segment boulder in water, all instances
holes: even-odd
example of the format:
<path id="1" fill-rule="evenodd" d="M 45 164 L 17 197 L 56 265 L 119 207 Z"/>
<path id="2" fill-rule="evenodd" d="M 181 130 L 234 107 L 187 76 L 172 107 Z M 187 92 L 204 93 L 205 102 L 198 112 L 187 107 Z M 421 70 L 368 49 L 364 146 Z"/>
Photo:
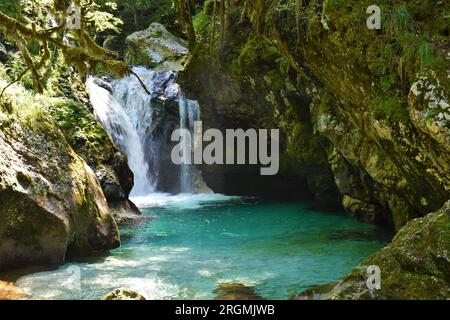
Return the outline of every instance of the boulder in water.
<path id="1" fill-rule="evenodd" d="M 450 299 L 450 201 L 441 209 L 422 218 L 413 220 L 400 230 L 390 245 L 369 258 L 337 284 L 312 287 L 297 298 L 313 297 L 316 295 L 323 299 L 339 300 L 344 299 L 354 299 L 410 300 L 425 299 L 423 300 Z M 367 283 L 369 266 L 379 266 L 381 273 L 381 289 L 369 289 Z"/>
<path id="2" fill-rule="evenodd" d="M 240 283 L 230 282 L 228 283 L 223 283 L 219 284 L 217 288 L 213 291 L 216 295 L 215 300 L 264 300 L 263 298 L 255 293 L 255 288 Z"/>
<path id="3" fill-rule="evenodd" d="M 0 271 L 36 265 L 58 265 L 64 263 L 67 256 L 86 255 L 95 252 L 117 248 L 120 244 L 118 229 L 97 179 L 91 169 L 72 149 L 61 132 L 53 123 L 44 117 L 32 125 L 17 116 L 4 116 L 0 123 Z"/>
<path id="4" fill-rule="evenodd" d="M 162 24 L 156 23 L 152 23 L 148 29 L 131 34 L 126 41 L 128 46 L 126 50 L 125 57 L 126 62 L 131 65 L 141 65 L 156 69 L 158 71 L 179 71 L 184 69 L 188 53 L 187 42 L 171 34 Z"/>
<path id="5" fill-rule="evenodd" d="M 142 301 L 143 300 L 147 300 L 143 296 L 136 292 L 132 291 L 128 289 L 117 289 L 101 298 L 101 300 L 138 300 Z"/>

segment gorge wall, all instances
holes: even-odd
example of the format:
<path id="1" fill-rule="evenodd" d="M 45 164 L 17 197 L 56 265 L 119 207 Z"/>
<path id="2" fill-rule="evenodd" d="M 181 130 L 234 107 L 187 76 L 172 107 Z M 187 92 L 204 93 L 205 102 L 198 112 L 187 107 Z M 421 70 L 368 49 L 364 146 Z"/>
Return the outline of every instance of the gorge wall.
<path id="1" fill-rule="evenodd" d="M 350 215 L 367 222 L 394 225 L 397 231 L 410 220 L 441 208 L 448 199 L 450 187 L 449 162 L 450 113 L 448 101 L 449 83 L 448 27 L 442 14 L 445 5 L 429 1 L 405 4 L 389 1 L 378 1 L 384 11 L 382 31 L 370 30 L 366 27 L 366 9 L 370 4 L 366 1 L 232 1 L 227 9 L 223 33 L 211 37 L 214 1 L 206 2 L 204 9 L 193 18 L 199 42 L 190 62 L 180 76 L 181 83 L 190 98 L 200 100 L 204 125 L 219 128 L 281 128 L 281 171 L 277 181 L 298 196 L 309 191 L 321 202 L 336 205 L 341 204 Z M 211 185 L 218 184 L 219 191 L 230 192 L 242 174 L 255 186 L 260 178 L 245 167 L 226 168 L 203 168 L 205 179 Z"/>

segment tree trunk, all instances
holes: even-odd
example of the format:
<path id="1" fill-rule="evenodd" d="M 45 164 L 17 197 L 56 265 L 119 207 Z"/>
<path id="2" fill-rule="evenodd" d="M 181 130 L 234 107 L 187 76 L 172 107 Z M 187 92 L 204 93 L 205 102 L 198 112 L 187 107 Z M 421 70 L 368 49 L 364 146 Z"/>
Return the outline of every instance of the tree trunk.
<path id="1" fill-rule="evenodd" d="M 177 14 L 182 24 L 186 31 L 187 37 L 188 39 L 189 49 L 192 50 L 195 48 L 196 44 L 196 36 L 191 14 L 190 9 L 189 3 L 185 0 L 174 0 L 175 7 L 177 12 Z"/>
<path id="2" fill-rule="evenodd" d="M 225 36 L 225 0 L 220 0 L 220 17 L 221 29 L 220 38 L 221 48 L 225 47 L 224 46 Z"/>

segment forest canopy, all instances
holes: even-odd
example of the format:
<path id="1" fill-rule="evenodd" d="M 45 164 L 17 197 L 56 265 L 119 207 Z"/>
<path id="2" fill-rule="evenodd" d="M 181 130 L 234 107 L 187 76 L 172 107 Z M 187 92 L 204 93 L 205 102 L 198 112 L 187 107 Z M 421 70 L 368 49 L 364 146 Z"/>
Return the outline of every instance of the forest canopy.
<path id="1" fill-rule="evenodd" d="M 114 16 L 114 12 L 117 8 L 117 3 L 100 0 L 15 0 L 10 2 L 0 4 L 0 27 L 6 40 L 15 46 L 19 51 L 26 66 L 25 70 L 17 77 L 16 82 L 28 72 L 32 75 L 34 89 L 38 92 L 43 92 L 45 80 L 43 76 L 48 70 L 57 55 L 62 55 L 64 64 L 75 68 L 78 74 L 83 76 L 94 71 L 100 65 L 114 75 L 120 77 L 132 72 L 128 66 L 118 59 L 118 54 L 99 45 L 95 42 L 97 34 L 108 30 L 119 34 L 122 21 Z"/>
<path id="2" fill-rule="evenodd" d="M 134 73 L 128 65 L 122 61 L 124 38 L 133 32 L 147 28 L 152 22 L 159 21 L 168 25 L 170 30 L 176 34 L 187 38 L 190 50 L 194 49 L 197 43 L 204 35 L 196 34 L 205 16 L 205 10 L 210 11 L 211 18 L 209 35 L 212 41 L 217 35 L 223 48 L 227 9 L 232 4 L 226 0 L 138 0 L 134 1 L 122 0 L 12 0 L 5 3 L 0 3 L 0 44 L 7 42 L 20 57 L 20 67 L 14 69 L 10 78 L 10 85 L 25 78 L 32 83 L 32 88 L 39 93 L 43 92 L 47 85 L 48 76 L 52 70 L 62 66 L 71 68 L 73 72 L 82 77 L 100 70 L 119 77 Z M 0 99 L 3 94 L 6 88 L 0 88 Z M 148 92 L 144 84 L 140 81 L 144 89 Z"/>

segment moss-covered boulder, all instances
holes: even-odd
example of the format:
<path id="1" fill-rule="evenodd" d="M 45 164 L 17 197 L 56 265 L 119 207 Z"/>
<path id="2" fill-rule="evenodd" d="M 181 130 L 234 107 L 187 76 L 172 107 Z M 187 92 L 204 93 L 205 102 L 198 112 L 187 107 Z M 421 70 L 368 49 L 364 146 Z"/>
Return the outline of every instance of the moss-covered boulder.
<path id="1" fill-rule="evenodd" d="M 306 291 L 302 296 L 324 299 L 393 299 L 397 300 L 418 299 L 450 299 L 450 202 L 447 202 L 441 209 L 422 218 L 412 220 L 400 230 L 390 245 L 366 260 L 341 281 L 334 285 L 314 287 Z M 367 270 L 368 266 L 378 266 L 381 271 L 381 289 L 368 290 L 367 282 Z"/>
<path id="2" fill-rule="evenodd" d="M 68 256 L 76 256 L 105 251 L 120 246 L 120 241 L 117 226 L 103 193 L 94 173 L 84 160 L 73 151 L 55 122 L 45 111 L 45 105 L 55 102 L 55 100 L 30 93 L 18 86 L 12 86 L 2 101 L 0 115 L 0 271 L 35 265 L 55 265 L 62 264 Z"/>
<path id="3" fill-rule="evenodd" d="M 89 99 L 84 97 L 85 103 L 81 103 L 68 98 L 54 99 L 54 102 L 45 106 L 45 108 L 56 122 L 63 133 L 66 139 L 75 152 L 83 158 L 94 172 L 101 186 L 108 203 L 112 210 L 116 222 L 120 224 L 137 219 L 141 213 L 135 205 L 129 200 L 129 196 L 134 184 L 134 175 L 129 167 L 127 158 L 123 153 L 118 150 L 105 130 L 95 118 L 94 114 L 89 108 Z M 85 96 L 84 86 L 77 91 L 79 96 Z"/>
<path id="4" fill-rule="evenodd" d="M 161 24 L 155 22 L 150 25 L 148 29 L 136 32 L 127 37 L 126 41 L 127 47 L 125 54 L 125 60 L 130 65 L 141 65 L 165 71 L 169 70 L 174 71 L 178 71 L 183 69 L 186 62 L 188 52 L 187 43 L 183 40 L 173 35 Z"/>

